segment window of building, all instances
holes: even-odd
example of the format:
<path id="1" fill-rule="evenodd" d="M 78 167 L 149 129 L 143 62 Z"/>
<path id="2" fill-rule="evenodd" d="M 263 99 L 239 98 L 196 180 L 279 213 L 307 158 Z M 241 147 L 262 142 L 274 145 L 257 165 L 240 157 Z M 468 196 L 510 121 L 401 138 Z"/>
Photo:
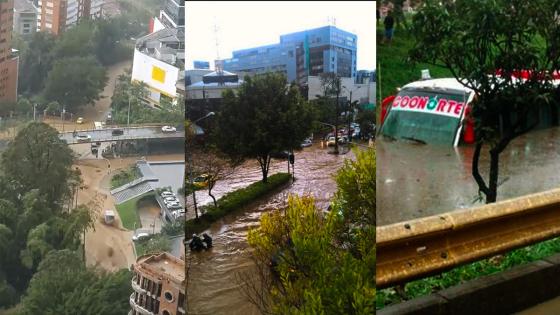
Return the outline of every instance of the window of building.
<path id="1" fill-rule="evenodd" d="M 165 315 L 170 315 L 170 312 L 166 310 L 163 310 L 162 314 Z"/>
<path id="2" fill-rule="evenodd" d="M 169 302 L 172 302 L 173 300 L 173 295 L 170 291 L 166 291 L 164 294 L 165 299 Z"/>

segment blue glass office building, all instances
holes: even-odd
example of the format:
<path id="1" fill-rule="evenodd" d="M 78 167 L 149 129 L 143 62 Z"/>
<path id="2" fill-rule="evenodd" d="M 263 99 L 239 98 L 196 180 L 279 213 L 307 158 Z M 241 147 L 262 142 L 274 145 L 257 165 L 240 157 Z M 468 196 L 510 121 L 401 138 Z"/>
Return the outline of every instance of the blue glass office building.
<path id="1" fill-rule="evenodd" d="M 333 26 L 328 26 L 280 36 L 280 43 L 276 44 L 235 51 L 233 53 L 233 58 L 220 61 L 224 70 L 233 72 L 262 73 L 271 71 L 285 73 L 289 82 L 294 81 L 301 83 L 305 82 L 308 76 L 315 76 L 325 72 L 333 72 L 342 77 L 356 77 L 356 66 L 357 36 L 353 34 L 339 29 Z"/>

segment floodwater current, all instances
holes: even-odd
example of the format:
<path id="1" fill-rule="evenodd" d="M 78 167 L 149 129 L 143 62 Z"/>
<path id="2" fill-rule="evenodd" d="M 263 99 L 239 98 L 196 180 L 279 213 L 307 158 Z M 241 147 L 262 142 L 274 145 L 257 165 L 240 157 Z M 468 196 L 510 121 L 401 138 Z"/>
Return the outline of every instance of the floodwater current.
<path id="1" fill-rule="evenodd" d="M 316 142 L 312 147 L 306 148 L 299 152 L 295 152 L 295 167 L 296 181 L 283 190 L 276 192 L 213 224 L 207 231 L 213 238 L 213 248 L 207 252 L 187 253 L 187 268 L 189 268 L 189 281 L 187 289 L 189 315 L 231 314 L 260 314 L 257 308 L 249 303 L 242 291 L 240 275 L 254 271 L 255 267 L 250 257 L 250 249 L 246 240 L 248 229 L 258 227 L 260 217 L 265 212 L 283 207 L 286 203 L 288 194 L 309 195 L 314 197 L 319 208 L 326 209 L 336 190 L 336 185 L 333 176 L 347 158 L 354 158 L 352 152 L 340 155 L 328 154 L 326 149 L 322 149 Z M 227 192 L 263 179 L 257 161 L 248 161 L 229 179 L 218 183 L 214 190 L 217 198 Z M 273 160 L 270 167 L 270 174 L 287 171 L 287 161 Z M 207 203 L 212 201 L 203 190 L 197 193 L 197 202 Z"/>
<path id="2" fill-rule="evenodd" d="M 400 140 L 391 142 L 380 138 L 376 142 L 377 160 L 377 226 L 386 225 L 484 204 L 478 197 L 478 188 L 472 175 L 472 164 L 473 146 L 461 146 L 454 148 L 450 146 L 422 145 Z M 513 140 L 500 156 L 498 187 L 498 200 L 503 200 L 560 187 L 560 127 L 534 131 Z M 479 164 L 482 176 L 487 180 L 489 164 L 489 153 L 483 149 Z"/>

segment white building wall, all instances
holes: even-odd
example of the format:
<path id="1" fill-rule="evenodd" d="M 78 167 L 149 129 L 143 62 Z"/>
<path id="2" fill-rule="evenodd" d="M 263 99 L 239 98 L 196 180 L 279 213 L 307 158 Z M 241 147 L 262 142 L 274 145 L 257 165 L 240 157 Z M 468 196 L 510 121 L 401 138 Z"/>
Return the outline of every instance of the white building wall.
<path id="1" fill-rule="evenodd" d="M 161 21 L 158 17 L 154 18 L 154 25 L 152 34 L 153 33 L 159 31 L 165 28 L 165 26 Z"/>
<path id="2" fill-rule="evenodd" d="M 132 81 L 138 81 L 146 83 L 150 91 L 150 97 L 154 102 L 159 103 L 160 95 L 163 94 L 173 99 L 177 98 L 177 90 L 176 86 L 179 78 L 179 68 L 173 66 L 149 56 L 135 49 L 133 62 L 132 75 Z"/>
<path id="3" fill-rule="evenodd" d="M 94 18 L 98 18 L 101 17 L 102 13 L 102 8 L 105 1 L 103 0 L 91 0 L 90 17 Z"/>
<path id="4" fill-rule="evenodd" d="M 66 26 L 74 25 L 77 23 L 78 19 L 78 0 L 67 0 L 67 9 L 66 22 Z"/>
<path id="5" fill-rule="evenodd" d="M 345 97 L 349 99 L 350 95 L 350 91 L 352 91 L 352 101 L 358 100 L 363 103 L 375 103 L 375 82 L 370 82 L 366 84 L 355 84 L 353 78 L 347 78 L 343 77 L 341 80 L 341 85 L 347 88 L 342 88 L 340 94 L 340 98 Z M 317 99 L 317 95 L 323 95 L 323 91 L 321 85 L 320 77 L 316 76 L 308 76 L 308 99 L 311 100 Z"/>

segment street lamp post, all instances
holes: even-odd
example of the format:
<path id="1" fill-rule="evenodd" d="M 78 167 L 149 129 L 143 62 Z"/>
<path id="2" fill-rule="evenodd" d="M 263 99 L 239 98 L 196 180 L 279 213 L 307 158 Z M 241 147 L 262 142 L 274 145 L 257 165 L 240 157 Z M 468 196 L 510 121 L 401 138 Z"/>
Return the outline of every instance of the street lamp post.
<path id="1" fill-rule="evenodd" d="M 347 125 L 348 139 L 349 144 L 351 141 L 352 143 L 352 135 L 350 131 L 351 120 L 350 115 L 347 111 L 348 118 L 347 116 L 348 127 Z M 349 90 L 350 94 L 349 101 L 349 105 L 348 107 L 349 111 L 352 111 L 352 116 L 353 114 L 353 109 L 352 98 L 352 94 L 353 90 Z M 359 86 L 355 89 L 357 90 L 361 88 L 363 86 Z M 348 87 L 347 89 L 344 85 L 343 88 L 345 88 L 348 92 Z"/>
<path id="2" fill-rule="evenodd" d="M 130 113 L 131 103 L 130 99 L 131 97 L 129 93 L 128 101 L 128 105 L 127 120 L 127 132 L 129 131 L 130 117 Z"/>
<path id="3" fill-rule="evenodd" d="M 189 183 L 192 190 L 192 194 L 193 202 L 195 213 L 196 218 L 198 218 L 198 212 L 196 198 L 196 193 L 194 187 L 194 181 L 193 172 L 194 164 L 192 161 L 192 150 L 187 149 L 186 153 L 187 162 L 189 170 Z M 216 114 L 214 112 L 210 112 L 205 116 L 200 118 L 194 121 L 193 124 Z"/>
<path id="4" fill-rule="evenodd" d="M 335 82 L 336 86 L 336 100 L 335 109 L 336 113 L 335 118 L 335 145 L 334 154 L 339 154 L 338 141 L 338 131 L 339 101 L 339 97 L 341 88 L 340 83 L 340 78 L 337 77 Z"/>
<path id="5" fill-rule="evenodd" d="M 62 130 L 64 133 L 64 125 L 65 111 L 66 113 L 65 108 L 65 106 L 63 106 L 63 110 L 61 114 L 62 122 Z"/>

